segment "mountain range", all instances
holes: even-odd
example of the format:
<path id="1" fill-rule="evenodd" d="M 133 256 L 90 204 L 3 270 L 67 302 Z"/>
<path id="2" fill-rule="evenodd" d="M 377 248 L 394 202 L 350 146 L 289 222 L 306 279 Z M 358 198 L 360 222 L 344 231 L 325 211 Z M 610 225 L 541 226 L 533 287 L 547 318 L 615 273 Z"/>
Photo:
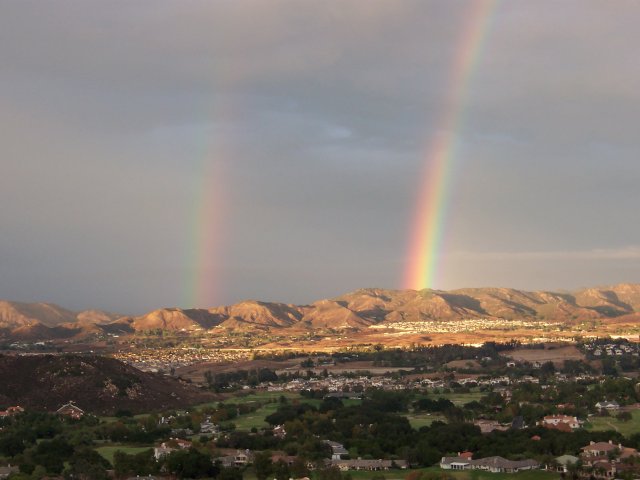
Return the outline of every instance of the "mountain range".
<path id="1" fill-rule="evenodd" d="M 615 286 L 582 289 L 574 292 L 525 291 L 507 288 L 473 288 L 448 291 L 432 290 L 411 290 L 363 289 L 331 299 L 320 300 L 308 305 L 297 305 L 249 300 L 232 305 L 203 309 L 162 308 L 139 316 L 129 316 L 94 310 L 74 312 L 53 304 L 0 301 L 0 340 L 43 340 L 89 336 L 93 334 L 123 334 L 154 330 L 186 331 L 219 328 L 234 331 L 272 331 L 295 332 L 326 330 L 338 330 L 361 331 L 373 325 L 390 325 L 399 322 L 418 322 L 451 321 L 474 318 L 552 321 L 570 324 L 590 320 L 624 319 L 630 320 L 640 319 L 640 284 L 620 284 Z"/>

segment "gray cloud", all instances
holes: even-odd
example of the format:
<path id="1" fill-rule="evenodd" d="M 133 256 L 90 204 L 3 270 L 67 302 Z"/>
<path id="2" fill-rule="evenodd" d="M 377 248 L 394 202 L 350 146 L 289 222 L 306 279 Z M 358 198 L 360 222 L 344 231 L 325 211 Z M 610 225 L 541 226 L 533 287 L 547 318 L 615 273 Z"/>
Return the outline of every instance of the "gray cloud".
<path id="1" fill-rule="evenodd" d="M 18 0 L 0 3 L 0 222 L 0 296 L 13 299 L 54 301 L 73 308 L 96 307 L 135 312 L 163 305 L 186 305 L 193 279 L 212 276 L 221 289 L 197 300 L 199 306 L 232 302 L 246 297 L 303 302 L 366 286 L 400 287 L 417 190 L 431 137 L 443 127 L 441 119 L 470 4 L 462 0 L 335 2 L 265 1 L 43 2 Z M 640 245 L 640 229 L 635 221 L 640 163 L 636 160 L 640 68 L 637 61 L 639 3 L 632 1 L 518 1 L 498 2 L 467 90 L 446 220 L 443 288 L 502 284 L 534 289 L 639 280 L 634 245 Z M 212 228 L 216 246 L 210 263 L 196 251 L 198 223 L 205 229 L 207 218 L 195 218 L 203 189 L 215 189 L 223 206 L 208 205 L 201 211 L 222 217 Z M 222 178 L 201 178 L 209 163 L 215 163 Z"/>

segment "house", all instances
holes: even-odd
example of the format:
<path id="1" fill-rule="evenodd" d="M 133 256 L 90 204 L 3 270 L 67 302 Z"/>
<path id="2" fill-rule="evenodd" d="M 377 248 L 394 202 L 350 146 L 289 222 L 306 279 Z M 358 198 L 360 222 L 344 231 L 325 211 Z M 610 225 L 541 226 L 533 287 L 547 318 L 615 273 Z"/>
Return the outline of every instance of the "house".
<path id="1" fill-rule="evenodd" d="M 274 427 L 272 431 L 274 436 L 280 439 L 284 439 L 286 436 L 286 431 L 283 425 L 278 425 Z"/>
<path id="2" fill-rule="evenodd" d="M 452 470 L 466 470 L 471 469 L 471 465 L 472 459 L 466 457 L 459 456 L 455 457 L 442 457 L 439 465 L 441 469 Z"/>
<path id="3" fill-rule="evenodd" d="M 20 472 L 18 466 L 13 466 L 9 464 L 10 465 L 0 467 L 0 479 L 5 479 L 9 477 L 12 473 L 16 473 Z"/>
<path id="4" fill-rule="evenodd" d="M 620 405 L 615 401 L 608 401 L 604 400 L 606 401 L 601 401 L 596 403 L 595 406 L 599 411 L 617 411 L 620 409 Z"/>
<path id="5" fill-rule="evenodd" d="M 569 432 L 579 429 L 581 426 L 581 422 L 575 416 L 561 415 L 550 415 L 544 417 L 538 424 L 546 428 L 553 429 Z"/>
<path id="6" fill-rule="evenodd" d="M 156 461 L 160 460 L 164 457 L 168 455 L 172 452 L 177 450 L 177 449 L 169 446 L 165 443 L 163 443 L 158 447 L 154 447 L 154 457 Z"/>
<path id="7" fill-rule="evenodd" d="M 74 419 L 79 419 L 83 417 L 85 413 L 82 409 L 75 405 L 74 402 L 71 401 L 59 408 L 56 412 L 59 415 L 68 417 Z"/>
<path id="8" fill-rule="evenodd" d="M 175 420 L 175 417 L 174 416 L 170 416 L 166 417 L 162 416 L 159 420 L 158 422 L 158 426 L 162 426 L 169 425 Z"/>
<path id="9" fill-rule="evenodd" d="M 253 456 L 249 449 L 245 450 L 238 450 L 234 457 L 234 466 L 239 467 L 245 466 L 253 460 Z"/>
<path id="10" fill-rule="evenodd" d="M 332 451 L 331 460 L 341 460 L 343 456 L 348 456 L 349 454 L 348 450 L 340 443 L 328 440 L 323 440 L 325 444 L 329 445 Z"/>
<path id="11" fill-rule="evenodd" d="M 635 448 L 625 447 L 621 444 L 616 444 L 611 441 L 607 442 L 590 442 L 590 444 L 582 448 L 582 452 L 580 456 L 583 463 L 593 474 L 596 478 L 618 478 L 619 474 L 628 471 L 633 474 L 635 468 L 634 462 L 627 462 L 624 460 L 633 457 L 639 457 L 638 451 Z"/>
<path id="12" fill-rule="evenodd" d="M 157 461 L 170 453 L 179 449 L 183 450 L 191 448 L 193 442 L 187 440 L 172 438 L 168 442 L 164 442 L 158 447 L 154 447 L 154 456 Z"/>
<path id="13" fill-rule="evenodd" d="M 532 459 L 521 460 L 515 461 L 506 459 L 498 456 L 482 458 L 475 460 L 459 456 L 457 457 L 442 457 L 440 464 L 440 468 L 450 470 L 483 470 L 495 473 L 514 473 L 522 471 L 535 469 L 539 468 L 539 463 Z"/>
<path id="14" fill-rule="evenodd" d="M 486 470 L 493 473 L 514 473 L 522 471 L 535 469 L 539 468 L 539 463 L 533 459 L 529 459 L 516 461 L 509 460 L 499 456 L 495 456 L 493 457 L 488 457 L 476 460 L 472 460 L 474 469 Z"/>
<path id="15" fill-rule="evenodd" d="M 473 423 L 480 428 L 482 434 L 486 434 L 490 433 L 494 431 L 507 431 L 511 425 L 503 425 L 498 422 L 494 420 L 477 420 Z"/>
<path id="16" fill-rule="evenodd" d="M 14 416 L 19 414 L 20 413 L 24 412 L 24 408 L 23 408 L 19 406 L 12 406 L 3 411 L 0 411 L 0 419 L 1 419 Z"/>
<path id="17" fill-rule="evenodd" d="M 219 426 L 213 423 L 210 416 L 207 416 L 205 420 L 200 424 L 200 433 L 203 434 L 211 434 L 216 435 L 220 433 L 220 429 Z"/>
<path id="18" fill-rule="evenodd" d="M 336 467 L 342 471 L 354 470 L 367 471 L 379 471 L 388 470 L 393 468 L 406 469 L 408 468 L 408 462 L 405 460 L 390 460 L 374 459 L 370 460 L 366 459 L 358 459 L 354 460 L 332 460 L 331 465 Z"/>
<path id="19" fill-rule="evenodd" d="M 219 462 L 222 466 L 227 467 L 235 467 L 239 468 L 243 467 L 247 465 L 253 461 L 253 455 L 251 451 L 247 449 L 248 450 L 236 450 L 235 453 L 216 458 L 214 461 Z"/>
<path id="20" fill-rule="evenodd" d="M 563 455 L 554 459 L 557 465 L 556 469 L 557 471 L 567 473 L 570 465 L 575 465 L 579 461 L 578 457 L 570 455 Z"/>
<path id="21" fill-rule="evenodd" d="M 169 442 L 170 445 L 175 444 L 178 448 L 183 449 L 188 449 L 192 447 L 192 442 L 188 440 L 180 439 L 175 438 L 177 439 L 170 439 Z"/>
<path id="22" fill-rule="evenodd" d="M 582 454 L 583 459 L 589 459 L 595 457 L 607 457 L 609 453 L 613 453 L 618 449 L 622 449 L 622 444 L 614 444 L 610 439 L 609 442 L 595 442 L 591 441 L 589 445 L 581 448 Z"/>

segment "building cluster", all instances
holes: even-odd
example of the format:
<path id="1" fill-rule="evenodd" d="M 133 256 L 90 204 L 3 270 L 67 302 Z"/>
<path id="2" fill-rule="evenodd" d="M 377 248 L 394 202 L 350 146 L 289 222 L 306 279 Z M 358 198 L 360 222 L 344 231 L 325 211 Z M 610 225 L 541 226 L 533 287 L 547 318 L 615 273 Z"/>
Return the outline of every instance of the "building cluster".
<path id="1" fill-rule="evenodd" d="M 442 457 L 440 464 L 440 468 L 447 470 L 482 470 L 494 473 L 515 473 L 528 470 L 537 469 L 541 466 L 538 461 L 532 459 L 518 460 L 511 460 L 498 456 L 488 457 L 477 459 L 473 459 L 473 454 L 470 452 L 463 452 L 455 457 Z"/>
<path id="2" fill-rule="evenodd" d="M 540 383 L 539 378 L 529 375 L 525 375 L 515 378 L 506 375 L 486 376 L 473 375 L 463 376 L 459 375 L 452 380 L 445 380 L 440 378 L 390 377 L 359 375 L 361 376 L 346 376 L 329 373 L 323 377 L 298 378 L 285 382 L 263 382 L 257 385 L 255 389 L 276 392 L 297 392 L 305 390 L 325 390 L 329 392 L 360 392 L 370 388 L 376 388 L 384 390 L 401 390 L 405 389 L 424 390 L 450 387 L 452 383 L 469 387 L 492 387 L 494 391 L 500 391 L 506 399 L 510 399 L 511 392 L 508 386 L 531 383 L 536 384 Z M 560 373 L 555 373 L 555 380 L 559 382 L 594 380 L 594 376 L 584 374 L 576 376 L 571 376 Z"/>
<path id="3" fill-rule="evenodd" d="M 620 406 L 618 402 L 614 401 L 603 400 L 605 401 L 596 402 L 595 407 L 601 412 L 605 412 L 603 411 L 612 412 L 616 412 L 620 410 Z"/>
<path id="4" fill-rule="evenodd" d="M 625 475 L 638 479 L 640 455 L 636 449 L 624 446 L 611 440 L 607 442 L 592 442 L 581 448 L 580 456 L 564 455 L 558 457 L 550 464 L 544 467 L 550 470 L 566 473 L 573 469 L 579 469 L 581 476 L 593 478 L 607 479 L 620 478 Z M 447 470 L 484 470 L 494 473 L 515 473 L 521 471 L 540 468 L 540 463 L 532 459 L 518 460 L 510 460 L 500 457 L 492 457 L 473 459 L 472 452 L 462 452 L 454 457 L 441 457 L 440 468 Z"/>
<path id="5" fill-rule="evenodd" d="M 78 420 L 82 418 L 85 414 L 84 410 L 77 406 L 74 402 L 71 401 L 66 404 L 60 407 L 56 412 L 59 416 L 70 418 L 74 420 Z"/>
<path id="6" fill-rule="evenodd" d="M 640 355 L 639 346 L 637 343 L 617 342 L 606 343 L 606 344 L 594 342 L 592 343 L 585 343 L 584 348 L 585 352 L 596 357 L 619 357 L 627 355 L 638 356 Z"/>
<path id="7" fill-rule="evenodd" d="M 405 334 L 442 333 L 472 333 L 481 330 L 498 330 L 539 329 L 559 328 L 560 324 L 555 322 L 533 321 L 502 319 L 474 318 L 468 318 L 454 321 L 434 321 L 396 322 L 392 323 L 371 325 L 369 328 L 373 330 L 391 330 Z"/>
<path id="8" fill-rule="evenodd" d="M 206 362 L 213 363 L 236 362 L 250 359 L 253 353 L 250 349 L 207 349 L 185 346 L 172 348 L 138 348 L 114 353 L 113 357 L 144 371 L 155 372 L 170 372 L 175 369 L 192 365 L 198 363 Z"/>
<path id="9" fill-rule="evenodd" d="M 392 469 L 406 469 L 410 466 L 406 460 L 368 459 L 344 459 L 343 457 L 348 456 L 348 452 L 341 443 L 325 440 L 324 443 L 330 446 L 332 450 L 332 457 L 324 462 L 325 465 L 335 467 L 342 471 L 384 471 Z M 214 461 L 219 462 L 222 466 L 231 467 L 242 468 L 253 462 L 255 453 L 249 450 L 230 450 L 226 449 L 221 451 L 224 455 L 215 458 Z M 273 463 L 281 461 L 291 467 L 298 458 L 294 456 L 289 456 L 281 452 L 273 452 L 271 459 Z M 318 466 L 312 462 L 309 462 L 305 465 L 311 470 L 315 469 Z"/>
<path id="10" fill-rule="evenodd" d="M 581 428 L 584 422 L 580 420 L 575 416 L 563 415 L 548 415 L 543 418 L 538 424 L 549 429 L 553 429 L 567 432 L 571 432 Z"/>
<path id="11" fill-rule="evenodd" d="M 637 463 L 640 458 L 640 456 L 637 450 L 609 440 L 608 442 L 592 442 L 581 449 L 580 459 L 582 463 L 583 470 L 588 470 L 592 475 L 602 478 L 619 478 L 623 473 L 628 472 L 636 475 L 632 478 L 637 478 L 638 470 Z"/>
<path id="12" fill-rule="evenodd" d="M 185 450 L 191 448 L 192 444 L 192 441 L 176 438 L 171 438 L 169 441 L 161 443 L 160 445 L 154 448 L 154 458 L 158 461 L 173 452 L 179 450 Z"/>

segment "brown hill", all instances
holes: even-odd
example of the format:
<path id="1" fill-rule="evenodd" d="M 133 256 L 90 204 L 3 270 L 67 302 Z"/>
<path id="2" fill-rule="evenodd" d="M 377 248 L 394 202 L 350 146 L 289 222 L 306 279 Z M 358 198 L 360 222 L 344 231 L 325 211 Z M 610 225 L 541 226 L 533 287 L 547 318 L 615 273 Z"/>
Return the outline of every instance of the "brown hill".
<path id="1" fill-rule="evenodd" d="M 306 309 L 305 313 L 302 319 L 303 325 L 308 328 L 355 329 L 365 328 L 374 322 L 368 321 L 362 317 L 339 301 L 324 300 L 316 302 Z"/>
<path id="2" fill-rule="evenodd" d="M 89 310 L 81 312 L 74 312 L 63 308 L 57 305 L 48 303 L 28 303 L 0 300 L 0 338 L 5 337 L 23 340 L 43 340 L 72 337 L 81 334 L 87 334 L 89 329 L 97 333 L 103 330 L 93 326 L 97 325 L 105 325 L 122 316 L 116 314 L 95 310 Z"/>
<path id="3" fill-rule="evenodd" d="M 202 312 L 198 310 L 185 310 L 177 308 L 166 308 L 159 309 L 133 319 L 131 326 L 136 330 L 151 330 L 155 329 L 170 330 L 189 330 L 202 327 L 201 323 L 206 315 L 206 311 Z"/>
<path id="4" fill-rule="evenodd" d="M 0 383 L 3 387 L 0 404 L 18 404 L 24 407 L 52 411 L 68 401 L 72 400 L 85 411 L 97 414 L 112 414 L 118 410 L 128 410 L 134 413 L 139 413 L 170 408 L 183 408 L 188 405 L 211 400 L 211 395 L 172 378 L 144 372 L 114 359 L 95 356 L 61 355 L 42 355 L 38 356 L 0 356 Z"/>
<path id="5" fill-rule="evenodd" d="M 227 328 L 254 329 L 277 328 L 284 328 L 292 326 L 302 318 L 301 307 L 279 303 L 273 303 L 254 301 L 244 301 L 231 306 L 214 308 L 210 310 L 211 313 L 225 319 L 222 325 Z"/>
<path id="6" fill-rule="evenodd" d="M 0 301 L 0 327 L 5 328 L 16 328 L 30 326 L 36 323 L 40 323 L 46 326 L 51 327 L 64 323 L 75 321 L 77 317 L 75 313 L 53 304 L 43 303 L 29 303 L 5 301 Z"/>

